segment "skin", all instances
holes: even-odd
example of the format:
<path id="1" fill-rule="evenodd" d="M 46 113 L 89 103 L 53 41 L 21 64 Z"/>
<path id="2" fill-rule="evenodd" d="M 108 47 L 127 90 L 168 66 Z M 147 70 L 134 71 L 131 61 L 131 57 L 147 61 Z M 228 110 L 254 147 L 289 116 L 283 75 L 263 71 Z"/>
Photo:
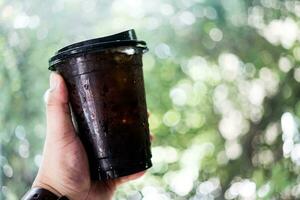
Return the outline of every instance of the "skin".
<path id="1" fill-rule="evenodd" d="M 143 172 L 113 180 L 105 182 L 94 182 L 90 180 L 88 161 L 86 153 L 80 140 L 76 134 L 72 123 L 71 116 L 68 104 L 68 92 L 63 78 L 58 73 L 52 73 L 50 76 L 50 89 L 47 90 L 45 96 L 47 115 L 47 131 L 43 154 L 43 159 L 37 175 L 32 186 L 44 188 L 54 193 L 58 196 L 66 195 L 71 200 L 107 200 L 111 199 L 117 187 L 123 183 L 137 178 L 145 174 Z"/>

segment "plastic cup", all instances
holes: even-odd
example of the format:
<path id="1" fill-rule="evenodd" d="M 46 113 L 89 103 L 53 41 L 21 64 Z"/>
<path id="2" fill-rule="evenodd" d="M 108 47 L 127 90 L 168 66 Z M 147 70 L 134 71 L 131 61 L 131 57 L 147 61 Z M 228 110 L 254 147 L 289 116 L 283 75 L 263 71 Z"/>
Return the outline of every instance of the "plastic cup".
<path id="1" fill-rule="evenodd" d="M 91 178 L 95 180 L 106 180 L 120 177 L 142 171 L 152 166 L 151 159 L 150 142 L 142 67 L 142 54 L 148 50 L 144 41 L 138 41 L 134 30 L 130 30 L 110 36 L 85 41 L 73 44 L 60 49 L 49 61 L 49 69 L 57 72 L 61 74 L 66 82 L 69 94 L 70 106 L 75 120 L 74 124 L 88 156 L 90 169 Z"/>

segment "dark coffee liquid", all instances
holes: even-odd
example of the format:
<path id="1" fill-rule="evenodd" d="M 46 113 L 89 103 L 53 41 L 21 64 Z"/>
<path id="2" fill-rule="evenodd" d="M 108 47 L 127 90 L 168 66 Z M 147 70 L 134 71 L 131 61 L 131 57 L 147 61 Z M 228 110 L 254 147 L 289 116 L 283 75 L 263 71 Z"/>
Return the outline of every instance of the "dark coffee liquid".
<path id="1" fill-rule="evenodd" d="M 92 179 L 103 180 L 111 179 L 127 175 L 144 170 L 152 166 L 150 158 L 151 158 L 149 134 L 142 67 L 142 50 L 137 47 L 121 47 L 117 48 L 113 48 L 103 51 L 79 55 L 71 57 L 56 65 L 56 69 L 64 78 L 67 84 L 71 106 L 78 129 L 78 134 L 86 150 L 88 155 Z"/>

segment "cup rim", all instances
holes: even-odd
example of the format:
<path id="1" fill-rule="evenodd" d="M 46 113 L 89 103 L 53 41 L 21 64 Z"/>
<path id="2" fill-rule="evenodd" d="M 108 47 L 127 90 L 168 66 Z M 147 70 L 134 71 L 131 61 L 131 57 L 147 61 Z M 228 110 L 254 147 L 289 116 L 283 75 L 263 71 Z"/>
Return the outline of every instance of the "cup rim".
<path id="1" fill-rule="evenodd" d="M 143 50 L 141 51 L 144 53 L 148 51 L 147 45 L 145 41 L 137 40 L 137 38 L 134 30 L 130 28 L 130 30 L 125 31 L 112 35 L 97 38 L 83 41 L 79 42 L 69 45 L 66 46 L 57 51 L 54 56 L 49 59 L 49 68 L 47 69 L 54 71 L 55 69 L 54 65 L 55 65 L 63 61 L 68 58 L 72 57 L 78 54 L 87 53 L 98 52 L 113 48 L 128 46 L 136 47 Z"/>

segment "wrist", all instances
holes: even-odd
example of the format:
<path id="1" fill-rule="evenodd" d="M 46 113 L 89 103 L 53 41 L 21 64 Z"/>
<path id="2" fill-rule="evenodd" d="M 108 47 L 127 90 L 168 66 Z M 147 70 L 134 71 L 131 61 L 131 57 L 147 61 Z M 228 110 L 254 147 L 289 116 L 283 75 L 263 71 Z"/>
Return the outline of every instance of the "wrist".
<path id="1" fill-rule="evenodd" d="M 35 187 L 36 188 L 31 188 L 22 198 L 22 200 L 70 200 L 65 196 L 59 197 L 55 195 L 55 194 L 50 191 L 47 190 L 43 188 Z"/>
<path id="2" fill-rule="evenodd" d="M 42 188 L 47 190 L 54 194 L 58 197 L 64 196 L 63 195 L 63 194 L 59 192 L 59 191 L 49 184 L 41 182 L 42 181 L 37 181 L 35 180 L 32 186 L 32 188 Z"/>

